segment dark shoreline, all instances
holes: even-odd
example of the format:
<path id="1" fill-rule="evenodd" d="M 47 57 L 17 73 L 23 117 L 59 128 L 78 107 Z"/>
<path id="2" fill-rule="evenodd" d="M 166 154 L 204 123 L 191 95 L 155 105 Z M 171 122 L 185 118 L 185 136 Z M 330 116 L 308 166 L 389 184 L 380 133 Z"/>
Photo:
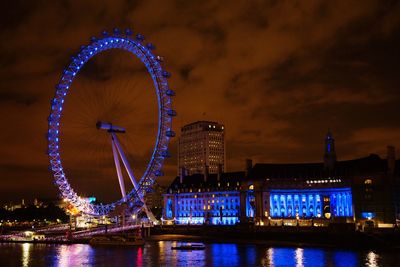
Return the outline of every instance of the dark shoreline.
<path id="1" fill-rule="evenodd" d="M 400 250 L 400 233 L 397 231 L 378 231 L 365 233 L 346 229 L 337 230 L 325 228 L 272 227 L 222 226 L 157 226 L 152 229 L 150 240 L 166 240 L 181 241 L 202 240 L 202 241 L 262 244 L 274 246 L 290 246 L 313 247 L 322 247 L 352 249 Z"/>
<path id="2" fill-rule="evenodd" d="M 337 229 L 308 227 L 275 227 L 233 226 L 156 226 L 151 229 L 151 236 L 144 239 L 151 241 L 171 241 L 217 243 L 256 244 L 271 246 L 294 247 L 318 247 L 360 250 L 370 249 L 377 250 L 400 250 L 400 232 L 396 229 L 388 231 L 360 232 L 348 229 Z M 87 244 L 90 239 L 74 239 L 70 241 L 64 240 L 0 240 L 0 243 L 23 243 L 46 244 Z"/>
<path id="3" fill-rule="evenodd" d="M 5 243 L 24 243 L 41 244 L 68 244 L 85 243 L 83 242 L 68 241 L 56 240 L 58 241 L 42 240 L 37 241 L 29 240 L 0 240 L 0 244 Z M 87 241 L 86 243 L 88 243 Z"/>

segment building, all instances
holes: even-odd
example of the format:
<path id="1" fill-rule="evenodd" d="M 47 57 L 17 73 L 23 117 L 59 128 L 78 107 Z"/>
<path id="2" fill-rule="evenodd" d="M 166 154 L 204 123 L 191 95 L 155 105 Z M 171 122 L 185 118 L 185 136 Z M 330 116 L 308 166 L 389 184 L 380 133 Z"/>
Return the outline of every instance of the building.
<path id="1" fill-rule="evenodd" d="M 4 205 L 3 207 L 4 209 L 9 211 L 13 211 L 17 209 L 25 208 L 26 207 L 25 202 L 25 201 L 23 198 L 20 203 L 16 204 L 14 204 L 10 202 L 8 205 Z"/>
<path id="2" fill-rule="evenodd" d="M 195 174 L 187 177 L 181 176 L 176 178 L 172 183 L 164 196 L 164 211 L 163 218 L 165 223 L 186 224 L 216 224 L 255 223 L 259 225 L 277 225 L 326 226 L 332 223 L 355 223 L 359 228 L 370 227 L 393 227 L 399 218 L 400 208 L 399 190 L 400 180 L 400 160 L 395 161 L 395 148 L 388 146 L 388 154 L 386 159 L 382 159 L 377 155 L 372 154 L 366 157 L 343 161 L 337 161 L 332 133 L 328 133 L 325 140 L 325 151 L 323 163 L 278 164 L 262 163 L 250 166 L 246 172 L 207 174 Z"/>
<path id="3" fill-rule="evenodd" d="M 178 145 L 178 174 L 189 175 L 199 173 L 217 173 L 219 169 L 225 170 L 225 130 L 223 125 L 216 122 L 206 121 L 198 121 L 193 123 L 186 125 L 181 128 L 181 134 Z"/>
<path id="4" fill-rule="evenodd" d="M 156 208 L 162 208 L 163 203 L 163 199 L 162 195 L 165 191 L 165 188 L 161 186 L 157 183 L 155 183 L 152 187 L 150 192 L 147 192 L 145 196 L 144 197 L 145 203 L 147 207 L 147 208 L 151 209 Z"/>
<path id="5" fill-rule="evenodd" d="M 167 192 L 164 196 L 164 204 L 163 219 L 168 222 L 172 221 L 177 224 L 235 224 L 239 222 L 240 199 L 241 185 L 245 172 L 234 172 L 232 173 L 224 173 L 204 175 L 202 174 L 195 174 L 185 177 L 181 176 L 176 178 L 167 190 Z"/>

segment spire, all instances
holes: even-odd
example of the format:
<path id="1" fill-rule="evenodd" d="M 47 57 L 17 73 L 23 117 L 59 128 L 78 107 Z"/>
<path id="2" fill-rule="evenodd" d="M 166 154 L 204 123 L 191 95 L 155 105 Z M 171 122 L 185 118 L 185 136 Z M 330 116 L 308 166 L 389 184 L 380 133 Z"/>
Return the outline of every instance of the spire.
<path id="1" fill-rule="evenodd" d="M 330 129 L 328 129 L 328 132 L 325 139 L 324 159 L 324 167 L 329 169 L 333 169 L 336 161 L 335 142 L 335 141 L 332 134 Z"/>

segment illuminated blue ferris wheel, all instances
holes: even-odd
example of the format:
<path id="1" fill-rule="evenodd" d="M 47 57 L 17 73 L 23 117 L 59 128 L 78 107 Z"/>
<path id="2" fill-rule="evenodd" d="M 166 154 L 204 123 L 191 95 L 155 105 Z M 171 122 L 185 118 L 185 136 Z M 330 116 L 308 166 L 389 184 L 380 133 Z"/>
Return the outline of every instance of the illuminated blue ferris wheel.
<path id="1" fill-rule="evenodd" d="M 118 29 L 114 29 L 113 33 L 102 32 L 102 38 L 92 37 L 89 45 L 81 47 L 80 51 L 71 61 L 62 74 L 59 82 L 56 87 L 55 95 L 51 102 L 51 110 L 48 120 L 48 153 L 50 161 L 50 166 L 56 185 L 59 189 L 62 197 L 84 214 L 98 216 L 107 215 L 118 206 L 124 203 L 138 207 L 143 207 L 150 218 L 155 220 L 144 204 L 143 197 L 158 177 L 163 175 L 162 168 L 164 160 L 171 156 L 168 147 L 170 138 L 175 136 L 172 126 L 172 118 L 176 115 L 176 111 L 171 108 L 171 99 L 176 93 L 169 88 L 167 80 L 171 74 L 162 68 L 163 58 L 153 54 L 154 45 L 150 43 L 144 44 L 144 36 L 139 33 L 134 36 L 130 28 L 122 32 Z M 93 204 L 89 200 L 78 195 L 71 186 L 64 171 L 60 151 L 60 128 L 65 98 L 71 89 L 72 82 L 84 65 L 94 56 L 104 51 L 115 49 L 127 51 L 137 57 L 145 66 L 152 79 L 154 87 L 156 91 L 158 107 L 158 124 L 157 137 L 153 151 L 147 167 L 141 179 L 136 179 L 118 139 L 118 135 L 123 134 L 125 130 L 122 125 L 115 125 L 109 121 L 99 121 L 93 127 L 107 131 L 110 137 L 114 161 L 119 182 L 122 198 L 115 202 L 107 204 Z M 133 189 L 126 193 L 121 171 L 120 159 L 132 183 Z"/>

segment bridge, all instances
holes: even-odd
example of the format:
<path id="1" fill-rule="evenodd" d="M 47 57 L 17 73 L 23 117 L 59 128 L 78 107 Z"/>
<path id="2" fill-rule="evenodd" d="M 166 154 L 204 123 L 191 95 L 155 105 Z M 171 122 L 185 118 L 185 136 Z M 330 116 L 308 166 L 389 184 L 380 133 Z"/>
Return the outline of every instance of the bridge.
<path id="1" fill-rule="evenodd" d="M 53 243 L 58 242 L 65 243 L 84 242 L 89 241 L 94 235 L 111 234 L 125 234 L 129 233 L 144 236 L 148 236 L 150 232 L 151 223 L 145 223 L 141 224 L 113 225 L 103 225 L 75 231 L 72 231 L 70 224 L 62 224 L 44 227 L 30 231 L 17 231 L 4 235 L 0 235 L 0 241 L 17 242 L 34 242 Z"/>

